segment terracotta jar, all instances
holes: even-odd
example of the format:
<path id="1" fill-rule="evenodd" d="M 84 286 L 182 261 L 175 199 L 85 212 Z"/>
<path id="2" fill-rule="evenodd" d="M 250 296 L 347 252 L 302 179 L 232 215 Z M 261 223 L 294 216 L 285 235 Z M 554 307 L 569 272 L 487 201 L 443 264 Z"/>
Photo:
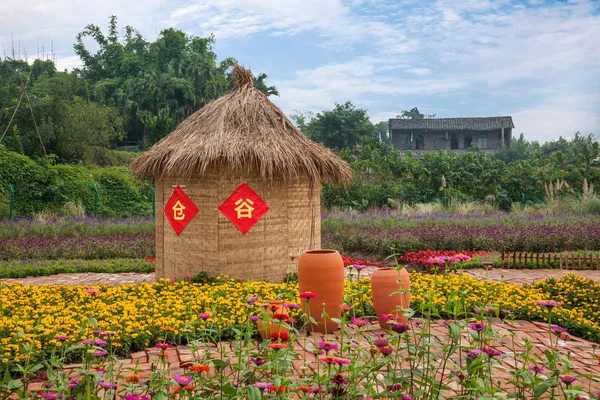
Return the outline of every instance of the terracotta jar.
<path id="1" fill-rule="evenodd" d="M 391 294 L 395 292 L 408 291 L 410 288 L 410 280 L 409 275 L 405 268 L 398 270 L 391 268 L 380 268 L 375 270 L 371 278 L 371 285 L 374 308 L 382 329 L 390 329 L 390 325 L 382 316 L 382 314 L 392 314 L 396 316 L 395 320 L 399 322 L 407 322 L 405 317 L 402 316 L 402 308 L 409 308 L 410 304 L 410 295 L 408 292 L 403 294 L 399 293 Z"/>
<path id="2" fill-rule="evenodd" d="M 317 297 L 309 300 L 310 315 L 318 324 L 308 324 L 307 330 L 324 333 L 330 333 L 338 329 L 338 324 L 334 323 L 330 318 L 340 318 L 343 301 L 344 281 L 344 267 L 342 257 L 336 250 L 310 250 L 305 252 L 299 257 L 298 266 L 298 280 L 300 293 L 309 292 L 315 293 Z M 309 313 L 306 299 L 301 299 L 302 306 L 305 313 Z M 323 312 L 323 302 L 325 306 L 325 310 L 329 317 L 324 322 L 321 316 Z"/>
<path id="3" fill-rule="evenodd" d="M 267 322 L 265 322 L 260 319 L 257 322 L 257 326 L 260 334 L 262 338 L 266 340 L 271 339 L 273 333 L 289 333 L 288 329 L 281 324 L 277 321 L 273 319 Z M 269 308 L 264 312 L 272 315 L 277 314 L 283 314 L 289 316 L 288 312 L 284 306 L 284 300 L 273 300 L 269 302 Z"/>

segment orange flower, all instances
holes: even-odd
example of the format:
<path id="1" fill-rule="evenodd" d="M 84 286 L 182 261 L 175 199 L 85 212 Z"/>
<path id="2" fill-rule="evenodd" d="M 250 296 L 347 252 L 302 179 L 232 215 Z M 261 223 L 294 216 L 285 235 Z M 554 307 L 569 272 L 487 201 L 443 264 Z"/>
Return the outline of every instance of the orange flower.
<path id="1" fill-rule="evenodd" d="M 272 349 L 277 350 L 283 349 L 287 347 L 287 345 L 283 343 L 272 343 L 267 346 Z"/>
<path id="2" fill-rule="evenodd" d="M 125 378 L 125 381 L 129 383 L 139 383 L 141 380 L 141 376 L 138 374 L 135 373 Z"/>
<path id="3" fill-rule="evenodd" d="M 287 391 L 287 387 L 282 385 L 278 387 L 276 385 L 272 384 L 269 388 L 270 393 L 271 392 L 278 393 L 282 393 Z"/>
<path id="4" fill-rule="evenodd" d="M 196 364 L 192 366 L 191 371 L 200 373 L 203 372 L 209 372 L 209 366 L 207 365 L 200 364 Z"/>

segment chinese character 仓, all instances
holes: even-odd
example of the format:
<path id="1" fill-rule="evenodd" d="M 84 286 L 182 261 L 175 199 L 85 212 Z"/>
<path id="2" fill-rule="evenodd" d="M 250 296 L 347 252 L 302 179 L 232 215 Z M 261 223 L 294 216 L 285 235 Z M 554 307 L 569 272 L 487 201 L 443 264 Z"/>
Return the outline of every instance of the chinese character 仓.
<path id="1" fill-rule="evenodd" d="M 255 204 L 254 203 L 253 201 L 247 198 L 244 200 L 240 198 L 239 200 L 235 202 L 236 208 L 234 209 L 237 213 L 237 218 L 252 218 L 252 212 L 254 209 L 251 205 Z"/>
<path id="2" fill-rule="evenodd" d="M 178 200 L 172 208 L 174 213 L 173 216 L 174 220 L 178 220 L 178 221 L 186 219 L 185 218 L 185 216 L 184 211 L 186 207 Z"/>

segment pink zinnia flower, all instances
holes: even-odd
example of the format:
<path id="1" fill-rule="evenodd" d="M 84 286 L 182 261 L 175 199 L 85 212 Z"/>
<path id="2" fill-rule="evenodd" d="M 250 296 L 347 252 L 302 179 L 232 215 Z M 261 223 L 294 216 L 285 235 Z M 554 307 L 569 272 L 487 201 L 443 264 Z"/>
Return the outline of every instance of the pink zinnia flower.
<path id="1" fill-rule="evenodd" d="M 171 349 L 174 347 L 172 345 L 165 343 L 157 343 L 154 347 L 162 350 Z"/>
<path id="2" fill-rule="evenodd" d="M 475 323 L 470 323 L 469 325 L 472 330 L 478 332 L 485 330 L 486 326 L 486 324 L 482 322 L 473 322 Z"/>
<path id="3" fill-rule="evenodd" d="M 43 392 L 39 394 L 44 398 L 48 400 L 54 400 L 63 398 L 63 396 L 62 394 L 58 394 L 54 392 Z"/>
<path id="4" fill-rule="evenodd" d="M 95 342 L 93 340 L 89 339 L 85 339 L 81 341 L 81 344 L 86 345 L 91 345 Z"/>
<path id="5" fill-rule="evenodd" d="M 254 321 L 254 322 L 259 320 L 259 317 L 254 315 L 252 315 L 248 318 L 252 321 Z"/>
<path id="6" fill-rule="evenodd" d="M 109 382 L 101 381 L 97 384 L 100 386 L 107 389 L 114 388 L 118 386 L 116 385 L 118 384 Z"/>
<path id="7" fill-rule="evenodd" d="M 381 314 L 381 319 L 384 321 L 395 320 L 396 318 L 397 317 L 393 314 Z"/>
<path id="8" fill-rule="evenodd" d="M 373 343 L 376 347 L 381 348 L 388 345 L 388 342 L 386 338 L 387 337 L 381 336 L 375 339 L 374 339 Z"/>
<path id="9" fill-rule="evenodd" d="M 308 291 L 300 294 L 300 298 L 302 299 L 306 299 L 308 300 L 317 298 L 317 296 L 315 293 Z"/>
<path id="10" fill-rule="evenodd" d="M 479 355 L 483 353 L 482 351 L 477 349 L 472 349 L 474 350 L 469 350 L 467 353 L 467 357 L 471 359 L 477 358 Z"/>
<path id="11" fill-rule="evenodd" d="M 403 323 L 396 323 L 391 326 L 391 330 L 396 333 L 401 334 L 409 330 L 409 326 L 407 324 Z"/>
<path id="12" fill-rule="evenodd" d="M 355 307 L 343 304 L 339 306 L 341 307 L 340 308 L 345 311 L 349 311 L 353 309 Z"/>
<path id="13" fill-rule="evenodd" d="M 253 295 L 251 296 L 250 296 L 247 303 L 250 305 L 252 305 L 256 303 L 259 299 L 259 296 Z"/>
<path id="14" fill-rule="evenodd" d="M 94 352 L 94 356 L 97 357 L 102 357 L 107 355 L 108 353 L 107 351 L 103 350 L 95 350 Z"/>
<path id="15" fill-rule="evenodd" d="M 573 383 L 576 379 L 575 377 L 568 375 L 559 375 L 559 379 L 565 384 L 568 386 L 569 385 Z"/>
<path id="16" fill-rule="evenodd" d="M 335 350 L 339 348 L 338 344 L 326 341 L 320 341 L 319 344 L 319 348 L 326 351 Z"/>
<path id="17" fill-rule="evenodd" d="M 391 346 L 387 345 L 385 346 L 384 346 L 379 349 L 382 355 L 383 354 L 384 356 L 388 356 L 392 354 L 394 350 L 393 349 Z"/>
<path id="18" fill-rule="evenodd" d="M 299 309 L 300 307 L 300 305 L 295 303 L 284 303 L 284 307 L 288 308 L 289 309 Z"/>
<path id="19" fill-rule="evenodd" d="M 103 340 L 99 339 L 96 339 L 94 342 L 94 344 L 100 347 L 103 347 L 107 345 L 107 342 Z"/>
<path id="20" fill-rule="evenodd" d="M 190 384 L 192 382 L 193 378 L 189 376 L 183 375 L 176 375 L 172 378 L 181 386 L 186 386 Z"/>
<path id="21" fill-rule="evenodd" d="M 482 350 L 483 352 L 487 354 L 491 357 L 498 356 L 502 355 L 502 352 L 492 348 L 484 347 Z"/>
<path id="22" fill-rule="evenodd" d="M 551 330 L 555 332 L 556 333 L 564 333 L 568 332 L 568 329 L 566 328 L 555 325 L 551 325 Z"/>
<path id="23" fill-rule="evenodd" d="M 563 302 L 549 301 L 538 301 L 535 303 L 537 306 L 551 308 L 555 307 L 559 307 L 563 305 L 564 304 Z"/>
<path id="24" fill-rule="evenodd" d="M 211 315 L 207 313 L 200 313 L 199 316 L 199 318 L 204 319 L 202 320 L 207 320 L 211 318 Z"/>
<path id="25" fill-rule="evenodd" d="M 530 370 L 535 373 L 542 373 L 544 370 L 545 369 L 541 366 L 533 365 L 529 367 Z"/>
<path id="26" fill-rule="evenodd" d="M 88 289 L 86 289 L 85 292 L 93 296 L 100 294 L 102 292 L 98 289 L 90 288 Z"/>
<path id="27" fill-rule="evenodd" d="M 370 321 L 367 319 L 352 317 L 351 320 L 352 323 L 358 327 L 362 327 L 364 325 L 369 323 Z"/>
<path id="28" fill-rule="evenodd" d="M 58 341 L 62 341 L 61 342 L 67 341 L 70 337 L 65 335 L 58 335 L 54 338 Z"/>

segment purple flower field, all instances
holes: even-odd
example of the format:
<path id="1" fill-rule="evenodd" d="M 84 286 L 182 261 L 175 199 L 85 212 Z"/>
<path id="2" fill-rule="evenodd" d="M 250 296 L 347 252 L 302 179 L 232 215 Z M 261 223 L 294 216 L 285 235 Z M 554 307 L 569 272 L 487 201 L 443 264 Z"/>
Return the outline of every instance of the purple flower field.
<path id="1" fill-rule="evenodd" d="M 561 215 L 532 215 L 498 212 L 485 215 L 471 215 L 433 214 L 408 216 L 390 211 L 371 211 L 362 213 L 354 212 L 327 212 L 322 217 L 322 247 L 336 249 L 344 253 L 358 253 L 384 257 L 396 253 L 424 250 L 471 250 L 552 252 L 582 250 L 600 250 L 600 216 L 567 214 Z M 75 259 L 138 258 L 154 257 L 154 225 L 151 218 L 87 218 L 83 219 L 62 219 L 40 222 L 29 219 L 0 222 L 0 260 L 25 259 L 58 259 L 62 258 Z"/>
<path id="2" fill-rule="evenodd" d="M 91 235 L 71 236 L 28 236 L 6 237 L 0 238 L 0 260 L 25 259 L 73 259 L 77 258 L 86 259 L 131 258 L 141 258 L 154 255 L 154 234 L 116 234 L 108 236 Z"/>
<path id="3" fill-rule="evenodd" d="M 329 213 L 324 216 L 322 227 L 322 247 L 334 248 L 346 253 L 355 252 L 384 256 L 410 251 L 427 250 L 468 250 L 549 252 L 571 250 L 600 250 L 600 217 L 587 215 L 538 215 L 533 217 L 519 214 L 497 213 L 486 215 L 469 216 L 433 214 L 408 217 L 397 213 L 380 211 L 363 213 L 339 212 Z"/>

